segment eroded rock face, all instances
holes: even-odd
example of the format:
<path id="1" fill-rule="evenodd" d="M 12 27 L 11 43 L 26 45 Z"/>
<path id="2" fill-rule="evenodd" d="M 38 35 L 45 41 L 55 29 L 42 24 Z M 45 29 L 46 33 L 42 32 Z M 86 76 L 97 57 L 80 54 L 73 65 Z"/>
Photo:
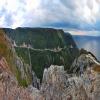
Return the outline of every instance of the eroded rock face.
<path id="1" fill-rule="evenodd" d="M 95 100 L 100 100 L 100 70 L 96 70 L 99 69 L 100 69 L 100 65 L 98 66 L 94 66 L 98 69 L 94 70 L 96 68 L 94 68 L 92 73 L 94 74 L 94 81 L 92 83 L 92 99 Z"/>
<path id="2" fill-rule="evenodd" d="M 41 85 L 39 90 L 31 85 L 26 88 L 20 87 L 16 79 L 13 75 L 8 68 L 8 65 L 5 59 L 6 58 L 1 57 L 0 62 L 0 100 L 99 100 L 100 98 L 100 66 L 99 62 L 96 62 L 95 59 L 93 60 L 90 55 L 89 55 L 87 60 L 86 61 L 88 66 L 86 66 L 86 67 L 82 74 L 78 74 L 78 75 L 74 73 L 70 75 L 65 71 L 63 66 L 52 65 L 47 69 L 44 70 L 43 79 Z M 33 72 L 33 74 L 34 82 L 33 82 L 37 87 L 38 83 L 38 80 L 34 78 L 36 76 Z M 87 61 L 89 61 L 93 62 L 93 65 L 90 64 L 89 66 L 87 63 L 88 63 Z M 83 58 L 82 60 L 83 62 Z M 80 62 L 81 63 L 81 59 Z M 84 61 L 85 63 L 85 59 Z"/>
<path id="3" fill-rule="evenodd" d="M 63 92 L 66 91 L 67 83 L 66 85 L 67 77 L 65 73 L 64 68 L 63 66 L 52 66 L 54 65 L 50 66 L 50 68 L 44 70 L 43 81 L 41 88 L 41 90 L 46 100 L 62 100 L 63 97 L 67 95 L 66 92 L 65 93 Z"/>
<path id="4" fill-rule="evenodd" d="M 37 77 L 35 73 L 35 72 L 32 71 L 32 86 L 38 89 L 40 89 L 40 79 L 38 78 Z"/>
<path id="5" fill-rule="evenodd" d="M 52 66 L 54 65 L 50 66 L 50 68 L 44 70 L 43 82 L 41 87 L 41 91 L 43 94 L 45 98 L 45 100 L 88 100 L 88 95 L 87 97 L 86 91 L 84 87 L 83 82 L 81 79 L 81 78 L 73 76 L 74 77 L 69 77 L 67 73 L 64 71 L 64 67 L 62 66 Z"/>
<path id="6" fill-rule="evenodd" d="M 72 74 L 70 75 L 65 72 L 67 71 L 64 71 L 64 67 L 62 66 L 58 66 L 54 65 L 50 66 L 50 68 L 44 70 L 43 80 L 42 83 L 41 90 L 40 90 L 45 99 L 46 100 L 100 100 L 100 66 L 99 62 L 98 62 L 90 55 L 84 55 L 85 59 L 84 58 L 84 62 L 83 59 L 82 60 L 84 63 L 83 66 L 85 63 L 86 68 L 84 69 L 82 74 Z M 81 67 L 81 60 L 78 60 L 80 61 L 80 66 L 78 67 Z"/>
<path id="7" fill-rule="evenodd" d="M 44 28 L 22 28 L 18 27 L 20 28 L 12 29 L 6 28 L 2 29 L 5 33 L 11 42 L 12 45 L 14 46 L 15 50 L 19 57 L 23 59 L 25 64 L 31 65 L 34 72 L 36 73 L 37 77 L 41 79 L 42 81 L 43 72 L 45 68 L 50 67 L 51 64 L 61 65 L 63 64 L 66 70 L 69 70 L 70 65 L 71 65 L 74 60 L 79 54 L 79 48 L 78 50 L 77 46 L 72 37 L 69 33 L 64 33 L 64 31 L 60 29 Z M 18 61 L 20 62 L 17 63 L 22 65 L 21 69 L 22 77 L 23 78 L 27 80 L 27 73 L 23 73 L 23 67 L 22 62 Z M 24 70 L 26 66 L 27 68 L 27 65 L 25 65 Z M 39 59 L 39 63 L 38 61 Z"/>
<path id="8" fill-rule="evenodd" d="M 73 63 L 71 68 L 73 73 L 77 73 L 78 77 L 79 75 L 80 77 L 83 81 L 84 84 L 83 85 L 86 91 L 86 93 L 91 100 L 100 100 L 100 89 L 99 91 L 100 85 L 100 64 L 92 54 L 88 53 L 89 54 L 84 54 L 80 55 L 77 59 L 75 59 L 74 63 Z"/>
<path id="9" fill-rule="evenodd" d="M 39 91 L 40 90 L 37 90 L 36 88 L 30 87 L 32 88 L 27 88 L 19 87 L 18 83 L 15 77 L 10 71 L 7 67 L 8 67 L 6 60 L 2 57 L 1 56 L 0 63 L 0 100 L 43 100 L 43 98 Z"/>
<path id="10" fill-rule="evenodd" d="M 43 96 L 40 91 L 41 90 L 39 90 L 35 88 L 31 85 L 27 88 L 27 90 L 30 95 L 32 99 L 33 100 L 45 100 Z"/>
<path id="11" fill-rule="evenodd" d="M 79 75 L 83 74 L 86 70 L 86 69 L 91 68 L 95 65 L 99 65 L 100 64 L 97 60 L 93 55 L 93 54 L 87 52 L 87 54 L 82 54 L 74 60 L 74 61 L 70 69 L 71 72 Z"/>

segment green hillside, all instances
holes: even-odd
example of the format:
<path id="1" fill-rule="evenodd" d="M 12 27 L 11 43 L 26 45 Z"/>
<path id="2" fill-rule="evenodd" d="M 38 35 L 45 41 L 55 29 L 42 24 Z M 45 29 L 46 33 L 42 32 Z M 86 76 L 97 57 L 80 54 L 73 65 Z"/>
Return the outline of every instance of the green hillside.
<path id="1" fill-rule="evenodd" d="M 38 77 L 38 78 L 42 79 L 42 77 L 44 69 L 45 68 L 49 67 L 51 64 L 58 65 L 64 65 L 66 70 L 69 71 L 68 69 L 69 69 L 72 63 L 76 56 L 78 56 L 79 52 L 79 51 L 74 41 L 73 40 L 72 36 L 68 33 L 65 34 L 63 31 L 63 30 L 47 28 L 18 28 L 14 30 L 12 29 L 5 29 L 4 28 L 5 32 L 12 41 L 12 44 L 15 41 L 18 47 L 15 47 L 15 49 L 19 57 L 24 60 L 24 62 L 30 65 L 35 72 Z M 26 44 L 26 46 L 24 47 L 21 46 L 24 44 Z M 28 49 L 29 45 L 32 48 Z M 19 47 L 20 46 L 22 47 Z"/>

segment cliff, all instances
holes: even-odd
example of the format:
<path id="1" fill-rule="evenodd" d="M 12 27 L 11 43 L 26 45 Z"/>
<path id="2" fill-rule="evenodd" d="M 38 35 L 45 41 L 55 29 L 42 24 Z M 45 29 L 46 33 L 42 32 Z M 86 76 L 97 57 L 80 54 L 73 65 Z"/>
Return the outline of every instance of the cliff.
<path id="1" fill-rule="evenodd" d="M 93 55 L 87 52 L 87 54 L 81 54 L 78 58 L 76 58 L 73 64 L 72 63 L 72 67 L 74 67 L 73 71 L 75 71 L 75 72 L 76 73 L 69 74 L 65 71 L 63 66 L 53 66 L 55 65 L 50 66 L 50 68 L 44 70 L 43 80 L 40 92 L 41 91 L 45 99 L 46 100 L 99 100 L 100 98 L 100 68 L 100 64 L 95 58 Z M 76 71 L 74 70 L 78 68 L 79 66 L 79 70 Z M 75 64 L 76 60 L 77 59 L 77 64 L 76 62 Z M 83 71 L 82 69 L 83 67 Z"/>
<path id="2" fill-rule="evenodd" d="M 100 87 L 100 64 L 99 62 L 93 54 L 84 50 L 82 50 L 79 54 L 79 51 L 73 40 L 71 35 L 63 32 L 62 30 L 53 29 L 35 28 L 37 29 L 29 28 L 18 28 L 14 30 L 10 29 L 0 29 L 0 82 L 0 99 L 3 100 L 35 100 L 99 100 L 100 96 L 99 91 L 100 93 L 99 85 Z M 40 46 L 41 42 L 43 44 Z M 25 37 L 24 35 L 25 32 Z M 41 83 L 40 81 L 41 78 Z"/>
<path id="3" fill-rule="evenodd" d="M 100 80 L 99 82 L 100 74 L 100 70 L 99 72 L 100 66 L 99 61 L 97 64 L 97 61 L 93 60 L 92 60 L 94 64 L 90 66 L 87 66 L 82 75 L 72 74 L 71 75 L 69 74 L 65 71 L 63 66 L 51 65 L 48 69 L 47 67 L 44 71 L 42 83 L 40 87 L 40 89 L 34 88 L 33 86 L 29 86 L 25 88 L 24 88 L 20 86 L 19 88 L 18 82 L 12 72 L 8 69 L 7 68 L 9 67 L 4 57 L 1 57 L 0 62 L 0 96 L 1 100 L 20 100 L 18 99 L 23 100 L 99 100 L 100 95 L 99 92 Z M 91 56 L 87 59 L 91 60 L 92 56 Z M 87 54 L 84 55 L 87 57 Z"/>
<path id="4" fill-rule="evenodd" d="M 18 85 L 18 82 L 15 76 L 14 75 L 8 68 L 9 67 L 7 62 L 5 58 L 3 57 L 1 57 L 0 60 L 0 100 L 20 100 L 18 99 L 23 100 L 43 100 L 43 98 L 39 91 L 40 90 L 38 90 L 35 88 L 31 86 L 27 87 L 28 88 L 23 88 L 23 87 Z"/>
<path id="5" fill-rule="evenodd" d="M 11 41 L 7 35 L 6 35 L 4 30 L 2 29 L 0 29 L 0 58 L 3 57 L 4 57 L 6 61 L 8 64 L 8 68 L 14 75 L 17 79 L 19 84 L 20 85 L 25 87 L 26 86 L 30 84 L 32 84 L 33 77 L 30 65 L 29 65 L 25 62 L 19 57 L 18 56 L 15 50 L 15 49 L 12 44 Z"/>
<path id="6" fill-rule="evenodd" d="M 38 78 L 42 79 L 44 68 L 48 68 L 51 64 L 58 65 L 64 65 L 65 69 L 69 71 L 69 69 L 72 63 L 76 56 L 78 56 L 79 52 L 79 51 L 72 37 L 69 33 L 64 33 L 64 31 L 63 30 L 48 28 L 18 28 L 16 29 L 3 29 L 4 31 L 11 41 L 19 58 L 21 58 L 23 62 L 24 62 L 30 66 L 31 66 L 31 68 L 36 74 Z"/>

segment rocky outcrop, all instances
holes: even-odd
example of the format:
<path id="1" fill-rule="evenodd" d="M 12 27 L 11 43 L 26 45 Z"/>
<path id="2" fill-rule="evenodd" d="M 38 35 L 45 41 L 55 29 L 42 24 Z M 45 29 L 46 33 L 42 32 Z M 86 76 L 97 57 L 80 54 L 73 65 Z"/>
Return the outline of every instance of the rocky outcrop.
<path id="1" fill-rule="evenodd" d="M 34 71 L 32 71 L 32 86 L 38 89 L 40 89 L 40 79 L 38 78 L 37 77 Z"/>
<path id="2" fill-rule="evenodd" d="M 84 73 L 84 72 L 86 69 L 91 67 L 96 64 L 97 65 L 99 65 L 99 63 L 95 57 L 90 53 L 86 53 L 88 54 L 82 54 L 74 60 L 74 61 L 70 69 L 70 70 L 72 73 L 76 73 L 80 74 Z"/>
<path id="3" fill-rule="evenodd" d="M 5 59 L 6 58 L 1 57 L 0 62 L 0 100 L 44 100 L 38 89 L 34 88 L 32 87 L 34 86 L 31 86 L 27 88 L 19 87 L 18 83 L 15 77 L 8 68 L 8 65 Z"/>
<path id="4" fill-rule="evenodd" d="M 50 66 L 50 68 L 44 70 L 43 82 L 41 87 L 41 91 L 45 99 L 46 100 L 88 100 L 88 96 L 87 96 L 85 88 L 83 84 L 83 80 L 82 82 L 81 78 L 77 77 L 73 76 L 75 77 L 71 77 L 64 71 L 64 67 L 62 66 L 52 66 L 54 65 Z"/>
<path id="5" fill-rule="evenodd" d="M 17 79 L 19 85 L 26 87 L 27 86 L 31 84 L 35 87 L 37 88 L 41 87 L 39 85 L 40 84 L 39 80 L 35 74 L 35 73 L 36 72 L 32 71 L 32 67 L 31 65 L 26 63 L 23 59 L 23 58 L 18 56 L 18 54 L 17 54 L 15 49 L 13 45 L 12 46 L 12 42 L 11 40 L 5 33 L 4 29 L 0 29 L 0 60 L 2 60 L 0 64 L 0 66 L 4 67 L 3 69 L 7 69 L 7 70 L 9 69 Z M 5 68 L 5 66 L 6 66 L 8 67 Z M 37 83 L 38 85 L 36 85 Z M 5 64 L 7 65 L 4 65 Z"/>
<path id="6" fill-rule="evenodd" d="M 50 68 L 44 70 L 43 80 L 42 83 L 41 90 L 45 98 L 45 100 L 59 100 L 57 99 L 62 100 L 63 97 L 67 95 L 66 92 L 67 94 L 66 90 L 67 84 L 66 85 L 67 77 L 64 71 L 64 67 L 62 66 L 52 66 L 54 65 L 50 66 Z"/>
<path id="7" fill-rule="evenodd" d="M 66 71 L 64 71 L 64 67 L 62 66 L 58 66 L 54 65 L 50 66 L 50 68 L 44 70 L 43 79 L 42 83 L 41 90 L 40 90 L 45 99 L 46 100 L 99 100 L 100 96 L 99 92 L 100 82 L 100 64 L 95 58 L 92 54 L 88 53 L 89 54 L 84 54 L 80 55 L 77 59 L 76 58 L 72 66 L 72 69 L 76 70 L 74 68 L 79 69 L 74 72 L 76 73 L 72 73 L 71 75 L 66 73 Z M 81 67 L 83 68 L 80 68 Z M 77 72 L 78 71 L 78 74 Z"/>
<path id="8" fill-rule="evenodd" d="M 95 80 L 93 84 L 93 100 L 100 100 L 100 73 L 96 73 L 95 76 Z"/>
<path id="9" fill-rule="evenodd" d="M 35 89 L 31 84 L 27 89 L 29 94 L 30 94 L 30 95 L 32 99 L 33 100 L 45 100 L 43 96 L 40 91 L 40 89 L 39 91 L 36 87 Z"/>
<path id="10" fill-rule="evenodd" d="M 68 73 L 63 69 L 67 69 L 71 66 L 65 66 L 65 67 L 55 65 L 57 64 L 60 65 L 67 65 L 67 62 L 71 63 L 76 56 L 71 56 L 74 49 L 73 46 L 75 46 L 70 44 L 71 40 L 69 44 L 71 45 L 64 47 L 67 42 L 64 42 L 62 36 L 61 37 L 62 32 L 61 30 L 59 34 L 59 31 L 54 30 L 53 34 L 55 35 L 54 32 L 57 32 L 59 39 L 61 39 L 61 43 L 63 44 L 64 48 L 61 49 L 64 51 L 58 52 L 48 51 L 48 49 L 45 50 L 41 52 L 40 51 L 38 52 L 33 50 L 33 51 L 28 48 L 19 50 L 18 54 L 16 54 L 15 48 L 11 45 L 10 40 L 2 33 L 5 31 L 0 31 L 0 42 L 0 55 L 1 53 L 0 60 L 0 100 L 99 100 L 100 96 L 99 91 L 100 93 L 100 64 L 94 56 L 90 53 L 83 53 L 78 57 L 75 60 L 71 67 L 69 72 L 73 72 L 72 73 Z M 40 80 L 38 79 L 36 73 L 32 70 L 34 69 L 41 77 L 41 73 L 44 69 L 43 79 L 42 78 L 42 82 L 40 85 Z M 22 87 L 22 86 L 26 86 L 26 83 L 29 78 L 29 81 L 31 77 L 32 81 L 31 79 L 31 86 L 28 82 L 27 87 Z M 26 64 L 28 56 L 32 60 L 27 64 Z M 60 49 L 58 46 L 59 43 L 56 44 L 57 48 Z M 51 67 L 43 69 L 49 65 L 50 65 L 50 66 Z M 22 55 L 17 55 L 21 52 Z M 51 63 L 56 64 L 52 66 Z M 76 50 L 78 54 L 77 47 L 76 49 Z M 44 54 L 42 55 L 40 57 L 40 54 Z M 21 82 L 21 87 L 19 84 Z M 27 55 L 27 52 L 28 52 L 29 55 Z M 37 65 L 35 67 L 34 63 L 35 64 Z M 51 34 L 52 32 L 48 33 Z M 24 53 L 26 54 L 25 57 Z M 39 43 L 38 46 L 40 46 Z M 44 49 L 44 48 L 45 47 L 41 48 Z M 24 57 L 22 57 L 20 56 L 24 56 Z M 34 54 L 36 55 L 32 55 L 33 54 Z M 44 67 L 40 67 L 41 66 L 42 66 Z"/>
<path id="11" fill-rule="evenodd" d="M 94 76 L 94 80 L 92 82 L 92 99 L 95 100 L 100 100 L 100 64 L 98 65 L 94 65 L 92 69 L 92 73 Z"/>
<path id="12" fill-rule="evenodd" d="M 72 72 L 77 73 L 79 73 L 76 75 L 80 76 L 84 83 L 84 88 L 85 86 L 86 93 L 91 100 L 99 100 L 100 98 L 100 92 L 99 94 L 100 90 L 99 91 L 100 83 L 100 65 L 99 61 L 95 58 L 93 54 L 89 53 L 84 53 L 86 54 L 82 54 L 77 58 L 75 60 L 71 67 Z"/>
<path id="13" fill-rule="evenodd" d="M 70 75 L 65 71 L 63 66 L 52 65 L 47 69 L 44 70 L 43 78 L 42 83 L 40 89 L 38 89 L 34 87 L 31 85 L 26 88 L 21 87 L 20 85 L 20 88 L 16 79 L 7 67 L 8 67 L 6 60 L 2 57 L 1 56 L 0 65 L 0 96 L 1 100 L 21 100 L 99 100 L 100 94 L 99 95 L 100 78 L 100 74 L 98 68 L 99 70 L 100 66 L 95 64 L 96 65 L 92 65 L 94 66 L 89 68 L 91 69 L 86 68 L 86 69 L 83 74 L 83 75 L 80 76 L 76 74 L 72 74 Z"/>

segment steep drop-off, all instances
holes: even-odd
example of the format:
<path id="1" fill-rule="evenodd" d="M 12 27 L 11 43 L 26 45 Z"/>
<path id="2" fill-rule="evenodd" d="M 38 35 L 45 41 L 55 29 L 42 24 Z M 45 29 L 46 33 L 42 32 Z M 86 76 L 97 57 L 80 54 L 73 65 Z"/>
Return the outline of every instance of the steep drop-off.
<path id="1" fill-rule="evenodd" d="M 16 29 L 3 29 L 7 35 L 11 40 L 13 45 L 14 46 L 18 56 L 26 63 L 32 67 L 33 71 L 35 71 L 35 72 L 38 77 L 38 78 L 42 79 L 42 77 L 44 69 L 45 68 L 49 67 L 51 64 L 58 65 L 64 65 L 66 70 L 69 71 L 68 69 L 69 69 L 72 63 L 76 56 L 78 56 L 79 52 L 79 51 L 71 35 L 68 33 L 65 34 L 63 31 L 63 30 L 47 28 L 18 28 Z"/>
<path id="2" fill-rule="evenodd" d="M 54 49 L 48 48 L 39 48 L 33 48 L 32 46 L 28 46 L 24 45 L 22 46 L 14 44 L 10 37 L 8 39 L 7 34 L 2 28 L 0 31 L 0 42 L 0 100 L 28 100 L 99 100 L 100 98 L 100 63 L 93 54 L 82 49 L 79 56 L 79 52 L 75 52 L 78 54 L 75 56 L 73 56 L 73 53 L 75 53 L 74 48 L 71 42 L 67 41 L 71 39 L 68 34 L 67 36 L 68 40 L 66 38 L 66 47 L 62 48 L 58 48 L 58 47 Z M 62 65 L 66 64 L 65 68 L 64 66 L 57 66 L 60 65 L 62 60 L 58 58 L 62 56 L 60 55 L 63 54 L 62 57 L 64 59 Z M 36 77 L 38 76 L 40 78 L 42 75 L 42 73 L 39 72 L 41 71 L 43 72 L 43 76 L 42 80 L 40 85 L 39 79 Z M 70 59 L 72 58 L 69 57 L 71 56 L 76 59 L 74 60 Z M 69 74 L 68 71 L 73 73 Z M 69 63 L 68 67 L 66 63 Z M 52 64 L 58 64 L 56 65 L 50 65 Z M 45 68 L 45 67 L 49 67 L 50 68 Z M 46 57 L 49 55 L 47 59 Z M 51 63 L 47 62 L 51 61 Z M 73 62 L 72 66 L 71 62 Z M 70 64 L 69 62 L 71 60 Z M 40 68 L 44 67 L 43 68 L 43 69 Z"/>
<path id="3" fill-rule="evenodd" d="M 25 86 L 26 86 L 31 83 L 32 79 L 32 74 L 31 74 L 29 65 L 28 65 L 24 62 L 21 60 L 22 59 L 18 57 L 14 48 L 12 45 L 11 41 L 7 36 L 5 33 L 6 32 L 2 29 L 0 29 L 0 58 L 3 57 L 5 58 L 7 62 L 9 67 L 8 66 L 9 71 L 10 69 L 12 73 L 13 71 L 13 73 L 17 78 L 18 81 L 20 85 Z"/>

